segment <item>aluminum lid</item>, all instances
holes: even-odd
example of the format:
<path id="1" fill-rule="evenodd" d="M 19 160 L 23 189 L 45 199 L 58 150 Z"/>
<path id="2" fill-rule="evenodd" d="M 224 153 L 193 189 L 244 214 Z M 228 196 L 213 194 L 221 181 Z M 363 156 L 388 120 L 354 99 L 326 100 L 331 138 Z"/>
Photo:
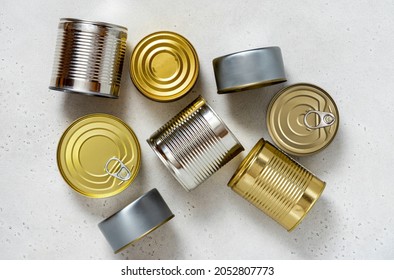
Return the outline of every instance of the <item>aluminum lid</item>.
<path id="1" fill-rule="evenodd" d="M 267 47 L 237 52 L 213 59 L 213 65 L 217 87 L 217 91 L 219 94 L 224 93 L 228 93 L 252 89 L 271 85 L 287 81 L 286 79 L 281 51 L 279 47 Z"/>
<path id="2" fill-rule="evenodd" d="M 199 63 L 197 54 L 191 43 L 185 38 L 177 33 L 166 31 L 151 34 L 142 39 L 137 45 L 132 53 L 130 65 L 130 75 L 134 84 L 140 92 L 150 99 L 157 101 L 165 102 L 177 100 L 189 92 L 194 85 L 198 77 L 199 69 Z"/>
<path id="3" fill-rule="evenodd" d="M 66 182 L 76 191 L 86 196 L 96 198 L 102 198 L 116 195 L 128 187 L 135 178 L 139 171 L 141 158 L 140 146 L 137 138 L 132 129 L 119 119 L 111 115 L 103 114 L 91 114 L 78 119 L 70 125 L 61 138 L 57 150 L 57 161 L 60 172 Z"/>
<path id="4" fill-rule="evenodd" d="M 103 221 L 98 226 L 116 254 L 134 242 L 140 239 L 156 229 L 174 217 L 174 215 L 169 208 L 160 194 L 157 189 L 153 189 L 140 197 L 124 208 Z"/>
<path id="5" fill-rule="evenodd" d="M 267 125 L 270 135 L 277 146 L 288 153 L 297 156 L 310 155 L 323 149 L 331 143 L 337 132 L 339 125 L 339 115 L 337 107 L 334 101 L 326 91 L 312 84 L 300 83 L 285 88 L 276 94 L 270 103 L 267 112 Z"/>

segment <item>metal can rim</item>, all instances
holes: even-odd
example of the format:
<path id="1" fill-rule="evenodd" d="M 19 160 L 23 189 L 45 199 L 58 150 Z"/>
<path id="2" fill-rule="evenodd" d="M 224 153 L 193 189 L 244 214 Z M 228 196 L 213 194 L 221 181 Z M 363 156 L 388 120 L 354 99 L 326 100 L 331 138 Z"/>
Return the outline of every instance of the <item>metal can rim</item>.
<path id="1" fill-rule="evenodd" d="M 112 99 L 118 99 L 119 97 L 118 95 L 108 94 L 97 92 L 91 91 L 75 90 L 71 88 L 64 88 L 53 86 L 49 86 L 50 91 L 51 90 L 60 91 L 66 93 L 79 94 L 89 96 L 97 96 Z"/>
<path id="2" fill-rule="evenodd" d="M 265 140 L 261 138 L 252 148 L 245 158 L 241 162 L 238 167 L 229 181 L 227 185 L 231 188 L 238 183 L 239 179 L 244 175 L 253 163 L 259 151 L 263 148 L 265 144 Z"/>
<path id="3" fill-rule="evenodd" d="M 86 24 L 109 28 L 120 29 L 124 31 L 128 31 L 127 27 L 126 27 L 119 25 L 106 22 L 98 21 L 93 21 L 80 19 L 74 18 L 60 18 L 60 22 L 58 23 L 70 22 Z"/>
<path id="4" fill-rule="evenodd" d="M 269 47 L 264 47 L 256 48 L 245 50 L 238 51 L 231 53 L 218 57 L 214 58 L 213 61 L 215 63 L 225 58 L 229 57 L 243 53 L 247 53 L 250 52 L 263 50 L 268 49 L 266 50 L 275 49 L 280 49 L 280 47 L 278 46 L 267 46 Z"/>

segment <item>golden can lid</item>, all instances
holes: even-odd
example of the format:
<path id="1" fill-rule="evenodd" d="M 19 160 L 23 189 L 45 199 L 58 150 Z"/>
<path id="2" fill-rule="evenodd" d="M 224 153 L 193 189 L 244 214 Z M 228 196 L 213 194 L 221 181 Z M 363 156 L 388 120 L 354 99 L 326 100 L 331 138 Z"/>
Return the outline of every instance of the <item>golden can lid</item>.
<path id="1" fill-rule="evenodd" d="M 311 84 L 301 83 L 292 85 L 278 92 L 270 102 L 267 113 L 267 125 L 270 135 L 277 146 L 286 152 L 293 155 L 298 156 L 310 155 L 323 149 L 331 143 L 337 132 L 339 125 L 339 116 L 337 107 L 334 101 L 327 92 L 317 86 Z"/>
<path id="2" fill-rule="evenodd" d="M 173 101 L 179 99 L 191 90 L 197 79 L 199 71 L 199 63 L 197 53 L 189 41 L 185 38 L 177 33 L 166 31 L 151 34 L 142 39 L 135 48 L 132 54 L 130 64 L 130 75 L 134 84 L 141 93 L 152 100 L 164 102 Z"/>
<path id="3" fill-rule="evenodd" d="M 78 119 L 71 124 L 61 137 L 57 151 L 57 161 L 60 172 L 66 182 L 76 191 L 86 196 L 96 198 L 103 198 L 115 195 L 127 188 L 135 178 L 139 171 L 141 159 L 141 154 L 139 142 L 132 129 L 120 119 L 111 115 L 105 114 L 91 114 Z"/>

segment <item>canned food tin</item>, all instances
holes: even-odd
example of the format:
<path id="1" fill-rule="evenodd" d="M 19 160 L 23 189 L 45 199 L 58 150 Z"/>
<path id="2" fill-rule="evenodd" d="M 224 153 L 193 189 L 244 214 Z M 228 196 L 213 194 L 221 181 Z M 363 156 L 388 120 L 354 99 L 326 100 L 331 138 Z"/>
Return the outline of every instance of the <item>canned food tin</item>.
<path id="1" fill-rule="evenodd" d="M 158 228 L 174 217 L 174 215 L 169 208 L 157 189 L 153 189 L 140 197 L 124 208 L 98 224 L 99 228 L 116 254 Z"/>
<path id="2" fill-rule="evenodd" d="M 243 51 L 216 58 L 213 61 L 213 65 L 218 93 L 228 93 L 248 90 L 271 85 L 279 83 L 286 82 L 286 79 L 281 51 L 279 47 L 267 47 L 265 48 L 261 48 Z"/>
<path id="3" fill-rule="evenodd" d="M 334 101 L 327 92 L 314 85 L 301 83 L 287 87 L 276 94 L 270 103 L 267 112 L 267 126 L 270 134 L 276 145 L 287 153 L 298 156 L 310 155 L 323 149 L 331 143 L 337 132 L 339 125 L 339 115 L 337 107 Z"/>
<path id="4" fill-rule="evenodd" d="M 245 149 L 243 147 L 219 117 L 201 96 L 200 96 L 182 111 L 153 134 L 147 141 L 151 147 L 173 175 L 186 190 L 189 191 L 195 188 L 237 155 Z"/>
<path id="5" fill-rule="evenodd" d="M 177 33 L 166 31 L 151 34 L 142 39 L 137 45 L 132 53 L 130 65 L 130 75 L 133 82 L 139 91 L 147 97 L 153 100 L 163 102 L 173 101 L 182 97 L 190 91 L 194 85 L 197 79 L 199 71 L 199 63 L 197 54 L 191 43 L 185 38 Z"/>
<path id="6" fill-rule="evenodd" d="M 140 147 L 137 137 L 129 126 L 119 119 L 111 115 L 103 114 L 92 114 L 83 117 L 72 123 L 64 133 L 60 140 L 57 151 L 57 161 L 60 172 L 66 182 L 76 191 L 86 196 L 96 198 L 102 198 L 116 195 L 128 187 L 137 175 L 140 167 L 141 156 Z"/>
<path id="7" fill-rule="evenodd" d="M 318 199 L 325 187 L 325 183 L 269 143 L 261 139 L 253 148 L 238 168 L 228 184 L 235 192 L 247 200 L 265 213 L 289 231 L 295 228 L 302 220 Z"/>
<path id="8" fill-rule="evenodd" d="M 54 90 L 92 95 L 104 97 L 117 98 L 119 93 L 123 64 L 126 48 L 127 28 L 120 26 L 107 23 L 65 18 L 61 18 L 58 27 L 58 35 L 52 76 L 49 88 Z"/>

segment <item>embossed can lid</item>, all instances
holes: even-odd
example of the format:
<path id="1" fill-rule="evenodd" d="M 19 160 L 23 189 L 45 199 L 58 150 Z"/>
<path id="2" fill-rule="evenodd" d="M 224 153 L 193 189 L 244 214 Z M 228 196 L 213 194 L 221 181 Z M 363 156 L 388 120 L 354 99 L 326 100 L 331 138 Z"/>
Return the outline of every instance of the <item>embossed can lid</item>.
<path id="1" fill-rule="evenodd" d="M 277 146 L 288 153 L 297 156 L 310 155 L 323 149 L 331 143 L 337 132 L 339 125 L 339 115 L 337 107 L 334 101 L 328 93 L 319 87 L 311 84 L 302 83 L 292 85 L 278 92 L 270 102 L 267 112 L 267 125 L 270 135 Z"/>

